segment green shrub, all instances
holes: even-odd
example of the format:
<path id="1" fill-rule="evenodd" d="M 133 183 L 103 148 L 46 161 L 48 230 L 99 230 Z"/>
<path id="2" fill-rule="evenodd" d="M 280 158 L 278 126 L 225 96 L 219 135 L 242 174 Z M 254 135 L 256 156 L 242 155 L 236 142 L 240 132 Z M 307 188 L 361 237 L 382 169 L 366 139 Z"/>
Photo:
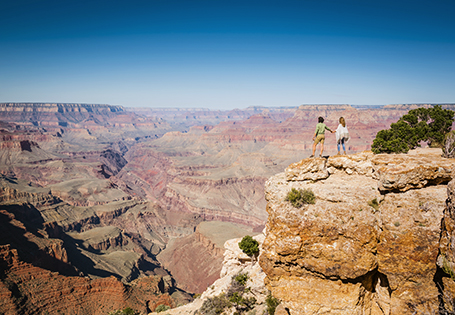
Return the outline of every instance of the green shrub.
<path id="1" fill-rule="evenodd" d="M 238 246 L 246 255 L 251 256 L 249 257 L 256 256 L 259 252 L 259 243 L 250 236 L 248 235 L 246 235 L 241 241 Z"/>
<path id="2" fill-rule="evenodd" d="M 442 269 L 446 274 L 450 276 L 451 279 L 455 281 L 455 273 L 453 269 L 451 267 L 449 262 L 444 255 L 443 257 L 442 255 L 442 260 L 443 266 L 442 264 Z"/>
<path id="3" fill-rule="evenodd" d="M 379 204 L 376 198 L 373 199 L 369 202 L 368 203 L 369 206 L 375 209 L 375 211 L 378 211 L 379 209 Z"/>
<path id="4" fill-rule="evenodd" d="M 234 276 L 234 280 L 240 284 L 244 286 L 246 283 L 248 279 L 248 274 L 246 273 L 241 273 L 240 271 L 240 273 Z"/>
<path id="5" fill-rule="evenodd" d="M 274 315 L 275 313 L 276 308 L 280 303 L 280 301 L 271 295 L 270 291 L 266 299 L 267 309 L 268 314 L 270 315 Z"/>
<path id="6" fill-rule="evenodd" d="M 228 288 L 227 294 L 229 298 L 233 295 L 237 293 L 241 295 L 246 292 L 246 290 L 245 286 L 248 279 L 248 277 L 247 273 L 241 273 L 241 272 L 236 275 L 232 276 L 231 283 L 229 289 Z"/>
<path id="7" fill-rule="evenodd" d="M 228 300 L 225 294 L 221 294 L 221 295 L 210 298 L 204 301 L 203 305 L 202 306 L 199 311 L 201 315 L 217 315 L 223 313 L 224 310 L 228 308 L 232 307 L 232 303 Z"/>
<path id="8" fill-rule="evenodd" d="M 299 208 L 306 204 L 314 204 L 315 202 L 315 198 L 316 198 L 313 192 L 309 189 L 298 189 L 292 188 L 288 193 L 286 199 L 287 201 L 291 202 L 291 203 L 294 207 Z"/>
<path id="9" fill-rule="evenodd" d="M 137 310 L 132 309 L 129 307 L 126 308 L 122 310 L 119 310 L 112 312 L 109 313 L 109 315 L 140 315 L 140 312 L 136 311 Z"/>
<path id="10" fill-rule="evenodd" d="M 235 306 L 236 310 L 242 312 L 250 310 L 255 307 L 254 306 L 257 300 L 253 297 L 251 297 L 245 298 L 241 293 L 235 292 L 233 294 L 229 296 L 229 301 Z"/>
<path id="11" fill-rule="evenodd" d="M 155 312 L 162 312 L 170 309 L 170 306 L 162 304 L 160 305 L 159 305 L 155 308 Z"/>
<path id="12" fill-rule="evenodd" d="M 374 140 L 372 146 L 373 153 L 406 153 L 411 149 L 418 147 L 420 141 L 426 141 L 432 147 L 443 147 L 445 136 L 451 129 L 452 124 L 454 120 L 454 111 L 444 109 L 439 105 L 429 108 L 418 108 L 410 111 L 396 122 L 391 124 L 390 129 L 379 131 Z"/>

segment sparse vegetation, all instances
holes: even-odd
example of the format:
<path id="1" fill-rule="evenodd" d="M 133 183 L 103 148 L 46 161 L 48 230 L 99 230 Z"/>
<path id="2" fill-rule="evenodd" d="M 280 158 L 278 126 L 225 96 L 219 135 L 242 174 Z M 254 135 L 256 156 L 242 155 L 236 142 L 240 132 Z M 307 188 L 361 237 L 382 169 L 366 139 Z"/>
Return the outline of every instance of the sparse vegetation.
<path id="1" fill-rule="evenodd" d="M 298 189 L 292 188 L 288 193 L 286 199 L 286 200 L 290 202 L 294 207 L 299 208 L 306 204 L 314 204 L 316 198 L 313 192 L 309 189 Z"/>
<path id="2" fill-rule="evenodd" d="M 243 293 L 245 290 L 245 286 L 248 279 L 248 275 L 245 273 L 240 273 L 232 277 L 230 286 L 228 292 L 228 296 L 231 296 L 235 293 Z"/>
<path id="3" fill-rule="evenodd" d="M 206 300 L 205 300 L 202 306 L 199 311 L 200 314 L 207 315 L 215 315 L 223 313 L 224 310 L 231 307 L 232 305 L 224 293 L 222 294 Z"/>
<path id="4" fill-rule="evenodd" d="M 280 301 L 276 298 L 271 295 L 271 293 L 270 292 L 266 299 L 267 309 L 268 314 L 270 315 L 274 315 L 275 313 L 276 308 L 280 303 Z"/>
<path id="5" fill-rule="evenodd" d="M 259 243 L 250 236 L 246 235 L 241 241 L 238 246 L 245 254 L 253 258 L 257 256 L 259 252 Z"/>
<path id="6" fill-rule="evenodd" d="M 401 225 L 400 222 L 398 222 L 398 221 L 393 224 L 397 227 L 399 227 Z"/>
<path id="7" fill-rule="evenodd" d="M 170 306 L 162 304 L 160 305 L 158 305 L 155 310 L 155 312 L 162 312 L 170 309 Z"/>
<path id="8" fill-rule="evenodd" d="M 454 158 L 455 156 L 455 131 L 450 131 L 450 132 L 446 134 L 444 141 L 443 150 L 443 157 L 450 158 Z"/>
<path id="9" fill-rule="evenodd" d="M 375 153 L 406 153 L 411 149 L 418 147 L 421 141 L 426 141 L 430 147 L 443 147 L 446 136 L 451 129 L 452 124 L 454 120 L 454 111 L 444 109 L 439 105 L 429 108 L 418 108 L 410 111 L 396 122 L 391 124 L 390 129 L 382 130 L 377 133 L 372 145 L 372 151 Z"/>
<path id="10" fill-rule="evenodd" d="M 244 284 L 245 286 L 248 279 L 248 274 L 246 273 L 241 273 L 237 274 L 234 278 L 234 280 L 244 286 Z"/>
<path id="11" fill-rule="evenodd" d="M 225 311 L 231 308 L 235 308 L 234 314 L 242 314 L 253 309 L 256 303 L 256 298 L 250 294 L 250 288 L 245 287 L 249 274 L 240 272 L 232 277 L 231 283 L 229 288 L 227 294 L 219 294 L 221 295 L 205 300 L 199 312 L 201 315 L 214 315 L 221 314 Z"/>
<path id="12" fill-rule="evenodd" d="M 447 257 L 442 256 L 442 270 L 448 275 L 449 275 L 451 279 L 455 281 L 455 273 L 452 267 L 451 268 L 449 261 L 445 258 Z"/>
<path id="13" fill-rule="evenodd" d="M 141 313 L 129 307 L 126 308 L 122 310 L 118 310 L 113 312 L 109 312 L 109 315 L 140 315 Z"/>
<path id="14" fill-rule="evenodd" d="M 368 205 L 374 209 L 376 211 L 380 210 L 379 209 L 379 204 L 377 200 L 377 198 L 376 198 L 372 199 L 372 200 L 368 202 Z"/>
<path id="15" fill-rule="evenodd" d="M 233 276 L 231 281 L 231 285 L 228 291 L 228 296 L 229 300 L 236 309 L 236 313 L 240 314 L 245 311 L 251 310 L 256 302 L 256 299 L 252 296 L 247 297 L 245 294 L 251 291 L 245 287 L 248 279 L 248 274 L 241 272 Z"/>

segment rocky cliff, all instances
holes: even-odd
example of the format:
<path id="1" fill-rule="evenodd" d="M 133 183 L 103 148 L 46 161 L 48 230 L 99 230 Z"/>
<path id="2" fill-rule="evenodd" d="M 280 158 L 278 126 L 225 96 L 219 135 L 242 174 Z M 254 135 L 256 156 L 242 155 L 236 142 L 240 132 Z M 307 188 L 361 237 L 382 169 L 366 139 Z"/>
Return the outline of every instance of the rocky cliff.
<path id="1" fill-rule="evenodd" d="M 238 245 L 242 238 L 237 238 L 228 240 L 224 244 L 224 258 L 220 264 L 221 270 L 219 274 L 219 279 L 214 282 L 196 299 L 192 302 L 183 306 L 168 310 L 166 312 L 152 313 L 149 315 L 155 315 L 159 314 L 168 315 L 224 314 L 271 314 L 266 312 L 266 300 L 269 292 L 264 284 L 265 274 L 258 263 L 254 261 L 248 256 L 241 251 Z M 228 296 L 234 292 L 245 298 L 254 298 L 254 303 L 252 303 L 247 311 L 236 309 L 234 303 L 224 302 L 220 302 Z M 234 283 L 233 279 L 239 274 L 243 274 L 247 276 L 246 282 L 243 289 L 239 291 L 239 286 Z M 253 237 L 258 241 L 260 249 L 265 236 L 261 233 Z"/>
<path id="2" fill-rule="evenodd" d="M 154 276 L 138 279 L 128 284 L 124 284 L 113 276 L 100 279 L 91 280 L 87 277 L 66 277 L 58 273 L 35 266 L 20 259 L 17 251 L 8 246 L 0 245 L 0 263 L 1 269 L 0 294 L 0 313 L 10 315 L 21 314 L 105 314 L 127 307 L 131 307 L 144 313 L 151 309 L 155 309 L 157 303 L 176 306 L 176 302 L 170 295 L 171 288 L 167 285 L 165 277 Z"/>
<path id="3" fill-rule="evenodd" d="M 171 240 L 167 245 L 166 249 L 157 256 L 158 259 L 164 267 L 172 272 L 172 276 L 176 279 L 177 285 L 188 292 L 197 293 L 202 293 L 210 285 L 219 278 L 222 266 L 223 256 L 225 252 L 224 243 L 232 237 L 242 237 L 246 235 L 255 235 L 251 228 L 245 225 L 241 225 L 227 222 L 206 221 L 200 223 L 196 228 L 195 233 L 181 238 Z"/>
<path id="4" fill-rule="evenodd" d="M 105 313 L 129 306 L 144 312 L 155 308 L 156 303 L 174 306 L 188 300 L 188 296 L 175 287 L 175 282 L 153 257 L 164 245 L 164 237 L 157 231 L 152 231 L 151 226 L 164 225 L 161 209 L 155 205 L 136 201 L 113 202 L 88 208 L 71 206 L 51 194 L 50 189 L 35 186 L 21 180 L 5 176 L 0 176 L 0 314 L 35 314 L 40 313 L 90 314 Z"/>
<path id="5" fill-rule="evenodd" d="M 288 167 L 285 172 L 272 177 L 266 183 L 267 211 L 269 215 L 260 263 L 267 276 L 265 281 L 272 294 L 283 301 L 283 306 L 292 314 L 432 314 L 442 307 L 449 307 L 441 302 L 442 290 L 452 290 L 445 296 L 453 296 L 453 281 L 437 266 L 447 266 L 453 270 L 453 213 L 451 197 L 453 184 L 449 184 L 449 202 L 446 208 L 447 185 L 454 175 L 455 164 L 453 160 L 441 158 L 440 149 L 420 149 L 405 155 L 374 155 L 368 152 L 345 156 L 334 156 L 327 158 L 305 159 Z M 312 190 L 316 197 L 315 204 L 307 204 L 300 208 L 293 207 L 285 198 L 292 188 Z M 438 260 L 441 232 L 441 221 L 444 216 L 444 233 L 441 240 L 442 248 Z"/>
<path id="6" fill-rule="evenodd" d="M 62 137 L 73 140 L 79 141 L 83 139 L 90 140 L 96 140 L 100 138 L 104 140 L 122 139 L 128 139 L 133 140 L 137 137 L 153 137 L 160 136 L 165 132 L 170 130 L 169 125 L 161 119 L 154 117 L 148 117 L 140 116 L 132 112 L 127 112 L 122 106 L 91 104 L 45 103 L 0 103 L 0 121 L 5 122 L 18 124 L 21 126 L 41 128 L 47 132 L 58 132 Z"/>

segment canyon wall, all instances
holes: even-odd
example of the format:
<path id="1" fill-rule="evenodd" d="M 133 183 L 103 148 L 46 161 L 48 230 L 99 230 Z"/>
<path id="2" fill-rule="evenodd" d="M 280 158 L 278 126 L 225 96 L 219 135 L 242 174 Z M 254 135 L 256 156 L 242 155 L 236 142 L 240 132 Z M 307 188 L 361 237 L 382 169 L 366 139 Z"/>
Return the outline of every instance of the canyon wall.
<path id="1" fill-rule="evenodd" d="M 224 243 L 233 237 L 242 237 L 246 235 L 257 235 L 251 228 L 245 225 L 241 225 L 227 222 L 211 221 L 204 221 L 197 226 L 195 233 L 182 238 L 174 239 L 167 244 L 166 249 L 159 254 L 157 258 L 167 270 L 172 270 L 172 275 L 176 280 L 177 285 L 188 292 L 202 293 L 210 285 L 220 277 L 223 259 L 225 252 Z"/>
<path id="2" fill-rule="evenodd" d="M 266 236 L 259 262 L 267 276 L 265 281 L 272 294 L 283 301 L 283 306 L 291 314 L 430 314 L 444 307 L 439 298 L 445 294 L 441 290 L 452 290 L 448 295 L 453 296 L 453 281 L 437 264 L 443 265 L 443 258 L 438 259 L 441 231 L 441 221 L 443 217 L 447 231 L 441 255 L 449 262 L 448 266 L 453 267 L 452 235 L 451 197 L 446 209 L 447 185 L 453 177 L 455 170 L 454 160 L 442 158 L 440 149 L 418 149 L 407 154 L 393 155 L 374 155 L 370 152 L 325 158 L 305 159 L 290 165 L 284 172 L 271 177 L 266 184 L 266 193 L 268 217 Z M 296 208 L 285 198 L 292 188 L 311 190 L 317 198 L 315 203 Z M 453 194 L 451 182 L 449 186 L 449 197 Z"/>
<path id="3" fill-rule="evenodd" d="M 171 288 L 166 284 L 166 278 L 159 276 L 154 276 L 138 279 L 128 284 L 123 283 L 113 276 L 92 280 L 87 277 L 69 277 L 35 266 L 20 259 L 17 251 L 8 246 L 0 245 L 0 254 L 1 277 L 0 286 L 0 313 L 5 315 L 24 314 L 104 314 L 129 307 L 145 312 L 154 310 L 156 302 L 174 307 L 178 303 L 170 296 Z"/>

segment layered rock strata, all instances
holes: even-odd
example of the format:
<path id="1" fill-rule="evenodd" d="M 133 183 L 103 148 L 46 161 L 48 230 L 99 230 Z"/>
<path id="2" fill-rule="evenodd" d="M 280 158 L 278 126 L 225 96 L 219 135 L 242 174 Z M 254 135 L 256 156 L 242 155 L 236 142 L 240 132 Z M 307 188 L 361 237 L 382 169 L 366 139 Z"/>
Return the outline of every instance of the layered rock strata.
<path id="1" fill-rule="evenodd" d="M 269 214 L 266 237 L 259 262 L 267 275 L 265 281 L 272 294 L 283 301 L 283 305 L 290 314 L 423 314 L 432 310 L 437 311 L 440 306 L 440 289 L 442 274 L 437 264 L 441 226 L 447 195 L 447 185 L 454 173 L 455 161 L 441 158 L 441 151 L 436 149 L 415 150 L 406 155 L 374 155 L 368 152 L 345 156 L 334 156 L 327 158 L 305 159 L 288 167 L 285 172 L 270 178 L 266 183 L 267 210 Z M 301 208 L 294 208 L 286 199 L 287 193 L 292 189 L 310 189 L 316 196 L 315 204 L 306 205 Z M 453 227 L 450 210 L 446 210 L 447 235 L 445 239 L 445 257 L 453 257 L 451 238 Z"/>
<path id="2" fill-rule="evenodd" d="M 252 235 L 256 234 L 248 226 L 235 224 L 228 222 L 206 221 L 200 223 L 196 228 L 195 233 L 185 237 L 170 240 L 164 251 L 160 253 L 157 257 L 161 264 L 169 271 L 176 280 L 178 286 L 188 292 L 197 293 L 201 293 L 216 280 L 220 277 L 220 272 L 222 268 L 223 256 L 225 253 L 224 243 L 233 237 L 242 237 L 249 234 Z"/>
<path id="3" fill-rule="evenodd" d="M 0 285 L 0 313 L 10 315 L 19 314 L 105 314 L 127 307 L 131 307 L 144 313 L 157 303 L 175 306 L 176 302 L 170 295 L 171 288 L 165 285 L 165 278 L 158 276 L 154 276 L 138 279 L 128 284 L 124 284 L 113 276 L 100 279 L 91 280 L 87 277 L 66 277 L 58 273 L 41 268 L 21 260 L 16 250 L 4 245 L 0 245 L 0 265 L 2 271 Z"/>

